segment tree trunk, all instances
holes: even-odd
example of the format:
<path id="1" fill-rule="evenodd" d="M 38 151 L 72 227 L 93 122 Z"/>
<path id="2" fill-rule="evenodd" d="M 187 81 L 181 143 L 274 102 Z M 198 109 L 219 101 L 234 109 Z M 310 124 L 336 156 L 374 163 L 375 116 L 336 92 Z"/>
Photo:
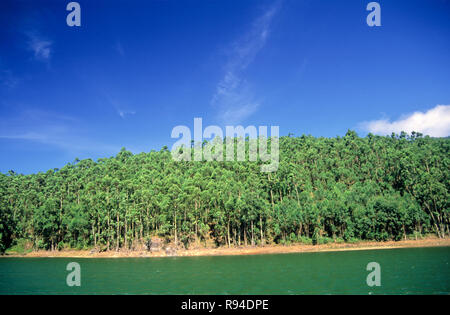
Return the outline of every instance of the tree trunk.
<path id="1" fill-rule="evenodd" d="M 251 245 L 254 246 L 254 230 L 253 221 L 251 221 Z"/>
<path id="2" fill-rule="evenodd" d="M 227 239 L 229 249 L 231 247 L 230 238 L 230 220 L 228 220 L 227 227 Z"/>
<path id="3" fill-rule="evenodd" d="M 247 227 L 244 223 L 244 245 L 246 248 L 248 244 L 247 243 Z"/>
<path id="4" fill-rule="evenodd" d="M 119 213 L 117 213 L 117 230 L 116 235 L 117 239 L 116 250 L 117 251 L 119 250 L 120 240 L 120 232 L 119 217 Z"/>
<path id="5" fill-rule="evenodd" d="M 177 247 L 177 225 L 176 214 L 176 210 L 175 208 L 174 215 L 174 237 L 175 247 Z"/>
<path id="6" fill-rule="evenodd" d="M 265 245 L 264 244 L 263 228 L 262 227 L 262 217 L 260 214 L 260 232 L 261 242 L 261 246 Z"/>

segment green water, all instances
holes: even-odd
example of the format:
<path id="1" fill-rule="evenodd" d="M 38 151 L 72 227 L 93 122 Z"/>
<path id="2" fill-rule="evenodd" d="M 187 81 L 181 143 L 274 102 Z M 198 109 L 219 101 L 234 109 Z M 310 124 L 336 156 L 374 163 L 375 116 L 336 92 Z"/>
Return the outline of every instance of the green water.
<path id="1" fill-rule="evenodd" d="M 0 258 L 0 294 L 450 294 L 450 247 L 423 248 L 290 254 L 242 256 L 204 257 L 132 258 L 108 259 L 46 258 Z M 74 261 L 81 265 L 81 287 L 68 287 L 65 279 L 69 273 L 66 269 L 67 263 Z M 369 273 L 366 269 L 368 262 L 378 262 L 381 267 L 381 287 L 368 287 L 365 279 Z"/>

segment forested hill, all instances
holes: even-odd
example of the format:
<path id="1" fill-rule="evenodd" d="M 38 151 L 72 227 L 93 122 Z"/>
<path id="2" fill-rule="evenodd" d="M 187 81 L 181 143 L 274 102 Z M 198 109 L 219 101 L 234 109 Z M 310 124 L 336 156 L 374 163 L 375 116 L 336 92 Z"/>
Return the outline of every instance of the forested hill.
<path id="1" fill-rule="evenodd" d="M 401 239 L 435 232 L 439 237 L 449 236 L 449 155 L 450 139 L 423 137 L 419 134 L 384 137 L 369 135 L 363 139 L 350 130 L 344 137 L 330 138 L 316 138 L 309 136 L 280 138 L 280 163 L 277 173 L 261 173 L 258 162 L 175 162 L 167 149 L 134 155 L 124 149 L 114 157 L 101 159 L 95 162 L 90 159 L 73 162 L 60 169 L 31 175 L 0 174 L 0 219 L 1 251 L 18 242 L 30 242 L 36 249 L 79 248 L 96 247 L 105 249 L 136 248 L 151 236 L 160 236 L 180 246 L 190 247 L 201 244 L 211 244 L 232 246 L 257 244 L 301 242 L 351 241 L 357 239 L 376 240 Z"/>

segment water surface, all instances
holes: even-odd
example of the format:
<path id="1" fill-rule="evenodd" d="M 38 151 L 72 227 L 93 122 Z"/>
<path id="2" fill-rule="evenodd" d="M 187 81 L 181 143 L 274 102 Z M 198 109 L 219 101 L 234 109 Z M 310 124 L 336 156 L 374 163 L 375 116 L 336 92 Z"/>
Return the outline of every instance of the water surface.
<path id="1" fill-rule="evenodd" d="M 0 258 L 0 294 L 450 294 L 450 247 L 437 247 L 435 248 L 419 248 L 310 253 L 239 256 L 142 258 Z M 66 269 L 68 262 L 78 262 L 81 267 L 81 287 L 68 287 L 65 279 L 69 273 Z M 368 287 L 365 279 L 369 273 L 366 269 L 368 262 L 378 262 L 381 267 L 381 287 Z"/>

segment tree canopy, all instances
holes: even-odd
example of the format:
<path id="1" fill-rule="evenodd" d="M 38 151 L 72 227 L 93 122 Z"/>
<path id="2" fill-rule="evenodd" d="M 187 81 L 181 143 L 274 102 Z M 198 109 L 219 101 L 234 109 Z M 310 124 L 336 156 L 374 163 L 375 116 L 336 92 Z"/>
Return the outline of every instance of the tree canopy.
<path id="1" fill-rule="evenodd" d="M 449 139 L 424 137 L 416 133 L 383 137 L 370 134 L 363 138 L 350 130 L 344 137 L 318 138 L 307 136 L 280 138 L 280 165 L 275 173 L 262 173 L 260 169 L 261 161 L 249 162 L 175 162 L 166 147 L 159 151 L 135 154 L 123 149 L 116 156 L 95 161 L 89 159 L 77 160 L 60 168 L 29 175 L 18 174 L 12 171 L 0 175 L 0 253 L 19 240 L 29 240 L 35 249 L 87 248 L 93 246 L 113 250 L 135 248 L 153 236 L 163 237 L 179 246 L 189 247 L 204 244 L 231 246 L 297 242 L 348 241 L 355 239 L 370 240 L 399 240 L 413 234 L 436 233 L 440 238 L 449 235 Z"/>

